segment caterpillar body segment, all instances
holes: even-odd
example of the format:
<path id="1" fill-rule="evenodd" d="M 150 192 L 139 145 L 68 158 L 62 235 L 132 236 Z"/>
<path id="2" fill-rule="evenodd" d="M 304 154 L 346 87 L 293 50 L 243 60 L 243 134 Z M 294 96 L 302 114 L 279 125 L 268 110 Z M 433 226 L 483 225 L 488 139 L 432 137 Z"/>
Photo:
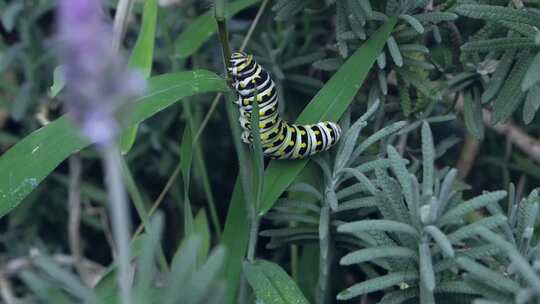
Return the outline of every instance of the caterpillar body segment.
<path id="1" fill-rule="evenodd" d="M 236 52 L 231 55 L 229 71 L 233 79 L 233 86 L 238 95 L 238 99 L 235 103 L 239 106 L 240 115 L 239 120 L 242 130 L 242 140 L 246 143 L 252 143 L 251 132 L 251 115 L 253 107 L 253 102 L 257 102 L 259 110 L 259 124 L 261 144 L 265 156 L 276 159 L 294 159 L 303 158 L 328 149 L 334 145 L 340 138 L 342 132 L 340 126 L 336 123 L 327 121 L 309 125 L 290 124 L 280 117 L 278 111 L 278 99 L 275 85 L 269 73 L 256 63 L 252 56 L 241 52 Z"/>

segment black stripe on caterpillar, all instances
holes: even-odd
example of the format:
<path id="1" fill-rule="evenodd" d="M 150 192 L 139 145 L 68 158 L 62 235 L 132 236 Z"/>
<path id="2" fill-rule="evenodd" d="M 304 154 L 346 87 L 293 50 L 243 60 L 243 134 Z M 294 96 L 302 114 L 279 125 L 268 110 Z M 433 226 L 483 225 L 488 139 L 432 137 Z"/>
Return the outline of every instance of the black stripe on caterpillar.
<path id="1" fill-rule="evenodd" d="M 254 101 L 258 103 L 260 136 L 263 152 L 265 156 L 276 159 L 294 159 L 303 158 L 329 149 L 340 139 L 342 131 L 339 125 L 333 122 L 326 121 L 310 125 L 291 124 L 280 118 L 278 111 L 278 99 L 275 85 L 269 73 L 253 59 L 253 55 L 248 55 L 242 52 L 236 52 L 231 55 L 229 71 L 232 77 L 234 88 L 238 95 L 237 103 L 239 107 L 240 115 L 239 119 L 242 130 L 242 140 L 246 143 L 251 143 L 251 116 L 252 106 Z"/>

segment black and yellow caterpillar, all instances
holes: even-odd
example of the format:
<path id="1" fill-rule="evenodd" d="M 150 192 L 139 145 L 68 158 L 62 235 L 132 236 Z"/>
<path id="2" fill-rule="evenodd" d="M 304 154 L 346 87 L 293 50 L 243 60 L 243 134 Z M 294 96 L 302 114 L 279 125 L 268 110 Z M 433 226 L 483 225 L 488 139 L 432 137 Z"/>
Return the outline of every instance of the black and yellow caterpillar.
<path id="1" fill-rule="evenodd" d="M 311 125 L 302 125 L 289 123 L 280 118 L 278 111 L 278 99 L 275 85 L 269 73 L 256 63 L 252 55 L 248 55 L 242 52 L 236 52 L 231 55 L 229 70 L 233 81 L 233 86 L 237 92 L 239 97 L 237 101 L 240 113 L 239 121 L 242 128 L 242 142 L 251 143 L 251 116 L 252 106 L 254 101 L 258 103 L 260 136 L 263 152 L 265 156 L 276 159 L 294 159 L 303 158 L 328 149 L 334 145 L 340 138 L 342 130 L 338 124 L 331 122 L 321 122 Z"/>

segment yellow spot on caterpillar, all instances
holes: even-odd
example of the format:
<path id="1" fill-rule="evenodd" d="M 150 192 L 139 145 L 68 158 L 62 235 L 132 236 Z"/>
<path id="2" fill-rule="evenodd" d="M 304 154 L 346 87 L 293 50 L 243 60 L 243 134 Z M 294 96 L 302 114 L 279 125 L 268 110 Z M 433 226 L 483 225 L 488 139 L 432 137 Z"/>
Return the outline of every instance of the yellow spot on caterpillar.
<path id="1" fill-rule="evenodd" d="M 317 145 L 322 145 L 322 142 L 321 141 L 317 141 Z"/>
<path id="2" fill-rule="evenodd" d="M 302 143 L 301 146 L 301 148 L 306 148 L 307 147 L 306 143 Z"/>
<path id="3" fill-rule="evenodd" d="M 284 139 L 284 135 L 283 134 L 279 136 L 279 139 L 282 140 Z"/>
<path id="4" fill-rule="evenodd" d="M 321 133 L 317 130 L 315 131 L 314 132 L 315 135 L 319 135 Z"/>
<path id="5" fill-rule="evenodd" d="M 306 133 L 306 132 L 302 130 L 300 133 L 301 135 L 305 135 Z"/>
<path id="6" fill-rule="evenodd" d="M 293 146 L 294 145 L 294 141 L 289 141 L 289 146 Z"/>

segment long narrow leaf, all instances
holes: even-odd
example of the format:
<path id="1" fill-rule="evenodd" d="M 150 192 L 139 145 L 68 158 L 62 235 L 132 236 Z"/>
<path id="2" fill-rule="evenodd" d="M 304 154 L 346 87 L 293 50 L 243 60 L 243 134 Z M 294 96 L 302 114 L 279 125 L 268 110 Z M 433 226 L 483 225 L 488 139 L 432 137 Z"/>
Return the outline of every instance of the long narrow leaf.
<path id="1" fill-rule="evenodd" d="M 80 137 L 76 128 L 67 116 L 63 116 L 27 136 L 0 157 L 0 210 L 0 217 L 4 215 L 19 204 L 46 176 L 71 154 L 88 146 L 90 143 Z M 213 73 L 203 70 L 166 74 L 150 78 L 148 93 L 120 110 L 124 113 L 131 113 L 130 119 L 123 123 L 123 127 L 129 127 L 146 119 L 160 111 L 165 109 L 182 98 L 201 93 L 227 90 L 227 86 L 224 80 Z"/>

